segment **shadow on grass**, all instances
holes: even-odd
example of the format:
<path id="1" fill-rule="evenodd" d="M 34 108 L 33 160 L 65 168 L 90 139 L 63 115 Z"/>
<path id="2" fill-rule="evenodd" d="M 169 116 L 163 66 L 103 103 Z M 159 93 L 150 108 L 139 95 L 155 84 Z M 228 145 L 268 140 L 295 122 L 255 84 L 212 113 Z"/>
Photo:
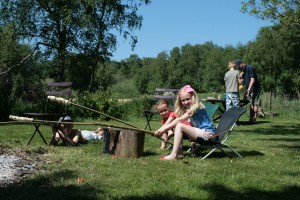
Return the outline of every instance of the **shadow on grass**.
<path id="1" fill-rule="evenodd" d="M 170 193 L 166 194 L 156 194 L 149 196 L 142 197 L 138 196 L 132 196 L 124 198 L 124 197 L 118 199 L 127 200 L 190 200 L 193 198 L 189 198 L 176 196 L 172 193 L 173 194 Z M 116 198 L 115 200 L 117 200 Z"/>
<path id="2" fill-rule="evenodd" d="M 276 134 L 284 136 L 287 135 L 299 135 L 300 133 L 300 124 L 290 124 L 292 125 L 287 124 L 279 125 L 281 124 L 277 124 L 267 128 L 258 127 L 250 131 L 259 134 L 269 135 L 273 135 Z M 284 139 L 286 139 L 285 137 Z"/>
<path id="3" fill-rule="evenodd" d="M 300 149 L 300 145 L 292 145 L 294 146 L 286 145 L 275 145 L 277 146 L 272 146 L 274 147 L 284 149 L 292 149 L 299 150 Z"/>
<path id="4" fill-rule="evenodd" d="M 251 123 L 248 121 L 238 121 L 238 124 L 242 126 L 244 126 L 248 125 L 253 126 L 262 124 L 271 123 L 271 121 L 267 121 L 265 120 L 263 121 L 258 121 L 255 123 Z"/>
<path id="5" fill-rule="evenodd" d="M 225 153 L 219 150 L 217 150 L 214 152 L 208 157 L 205 159 L 214 158 L 239 158 L 238 156 L 231 151 L 226 149 L 224 149 Z M 261 156 L 265 155 L 264 154 L 258 151 L 238 151 L 238 152 L 243 158 L 248 157 Z M 195 156 L 202 158 L 203 157 L 209 152 L 207 149 L 206 151 L 202 151 L 195 153 Z"/>
<path id="6" fill-rule="evenodd" d="M 158 153 L 151 151 L 144 151 L 143 156 L 143 157 L 152 156 L 158 155 Z"/>
<path id="7" fill-rule="evenodd" d="M 79 199 L 92 200 L 96 199 L 95 194 L 104 193 L 99 189 L 85 183 L 80 183 L 76 180 L 74 180 L 74 184 L 65 185 L 61 185 L 57 186 L 57 182 L 58 183 L 63 180 L 70 180 L 77 176 L 73 171 L 69 170 L 64 170 L 62 171 L 56 172 L 50 175 L 38 177 L 34 179 L 30 180 L 24 181 L 20 183 L 11 184 L 5 188 L 0 188 L 0 199 L 10 200 L 16 200 L 20 199 L 24 200 L 28 199 L 32 200 L 39 199 L 47 200 L 60 199 Z"/>
<path id="8" fill-rule="evenodd" d="M 236 191 L 225 186 L 218 184 L 213 184 L 207 186 L 203 188 L 203 187 L 199 188 L 199 189 L 208 191 L 211 194 L 213 194 L 210 199 L 219 200 L 229 200 L 236 199 L 255 200 L 279 200 L 283 199 L 288 200 L 294 200 L 299 198 L 299 194 L 300 188 L 299 186 L 288 186 L 279 190 L 275 191 L 264 191 L 251 188 L 247 188 L 242 191 Z"/>

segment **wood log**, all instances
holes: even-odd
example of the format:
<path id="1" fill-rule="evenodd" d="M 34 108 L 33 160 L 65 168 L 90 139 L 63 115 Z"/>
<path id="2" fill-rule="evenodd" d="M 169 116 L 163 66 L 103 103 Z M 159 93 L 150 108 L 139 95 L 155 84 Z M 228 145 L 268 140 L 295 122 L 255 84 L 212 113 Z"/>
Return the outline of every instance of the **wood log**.
<path id="1" fill-rule="evenodd" d="M 144 146 L 145 133 L 131 130 L 123 129 L 104 129 L 103 148 L 103 153 L 106 153 L 114 155 L 118 157 L 129 158 L 137 158 L 141 156 L 143 156 Z"/>

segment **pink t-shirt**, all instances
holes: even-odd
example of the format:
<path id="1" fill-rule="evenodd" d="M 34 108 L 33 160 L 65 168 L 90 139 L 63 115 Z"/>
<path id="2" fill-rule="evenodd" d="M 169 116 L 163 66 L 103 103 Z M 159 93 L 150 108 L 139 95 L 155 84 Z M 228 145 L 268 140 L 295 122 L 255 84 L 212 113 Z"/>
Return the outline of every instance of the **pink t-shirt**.
<path id="1" fill-rule="evenodd" d="M 163 118 L 162 120 L 162 124 L 165 124 L 169 117 L 171 117 L 175 119 L 176 117 L 176 116 L 175 112 L 171 111 L 173 112 L 170 112 L 168 118 Z M 191 126 L 191 124 L 186 120 L 182 122 L 184 123 L 182 124 L 185 124 Z"/>

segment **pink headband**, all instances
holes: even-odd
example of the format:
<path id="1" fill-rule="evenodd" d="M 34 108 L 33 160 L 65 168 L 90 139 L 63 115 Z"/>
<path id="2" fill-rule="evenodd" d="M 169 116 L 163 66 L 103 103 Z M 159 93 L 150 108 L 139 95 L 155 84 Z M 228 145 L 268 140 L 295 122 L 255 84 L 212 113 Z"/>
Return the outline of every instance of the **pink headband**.
<path id="1" fill-rule="evenodd" d="M 194 89 L 189 85 L 185 85 L 184 88 L 186 91 L 187 92 L 189 93 L 193 93 L 194 91 Z"/>

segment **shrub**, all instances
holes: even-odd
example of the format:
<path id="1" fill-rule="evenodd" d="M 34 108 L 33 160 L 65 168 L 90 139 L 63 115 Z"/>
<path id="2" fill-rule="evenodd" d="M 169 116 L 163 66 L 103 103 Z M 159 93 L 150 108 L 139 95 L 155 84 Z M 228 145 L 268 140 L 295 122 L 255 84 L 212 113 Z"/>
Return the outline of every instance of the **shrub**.
<path id="1" fill-rule="evenodd" d="M 102 119 L 109 120 L 109 117 L 105 117 L 105 116 L 100 114 L 101 113 L 112 116 L 116 118 L 123 118 L 124 116 L 124 111 L 117 101 L 117 99 L 111 97 L 111 95 L 109 92 L 99 91 L 92 93 L 85 91 L 79 97 L 76 102 L 81 105 L 89 108 L 93 110 L 98 111 L 96 112 L 91 111 L 84 109 L 77 109 L 73 111 L 75 116 L 81 117 L 84 118 L 97 118 L 100 116 Z"/>
<path id="2" fill-rule="evenodd" d="M 143 97 L 136 98 L 131 101 L 129 101 L 123 104 L 124 110 L 126 110 L 127 115 L 133 115 L 139 117 L 143 117 L 144 114 L 143 113 L 144 110 L 152 110 L 153 112 L 153 106 L 154 106 L 156 101 L 155 100 L 152 96 L 141 96 Z"/>
<path id="3" fill-rule="evenodd" d="M 22 116 L 24 116 L 24 113 L 29 112 L 43 112 L 44 110 L 44 105 L 40 103 L 39 104 L 31 102 L 27 102 L 20 99 L 17 99 L 12 105 L 10 111 L 11 111 L 11 115 Z"/>
<path id="4" fill-rule="evenodd" d="M 142 95 L 138 92 L 138 91 L 135 85 L 133 80 L 132 79 L 128 79 L 114 85 L 110 88 L 111 93 L 117 98 L 122 98 L 124 99 L 137 97 Z"/>

